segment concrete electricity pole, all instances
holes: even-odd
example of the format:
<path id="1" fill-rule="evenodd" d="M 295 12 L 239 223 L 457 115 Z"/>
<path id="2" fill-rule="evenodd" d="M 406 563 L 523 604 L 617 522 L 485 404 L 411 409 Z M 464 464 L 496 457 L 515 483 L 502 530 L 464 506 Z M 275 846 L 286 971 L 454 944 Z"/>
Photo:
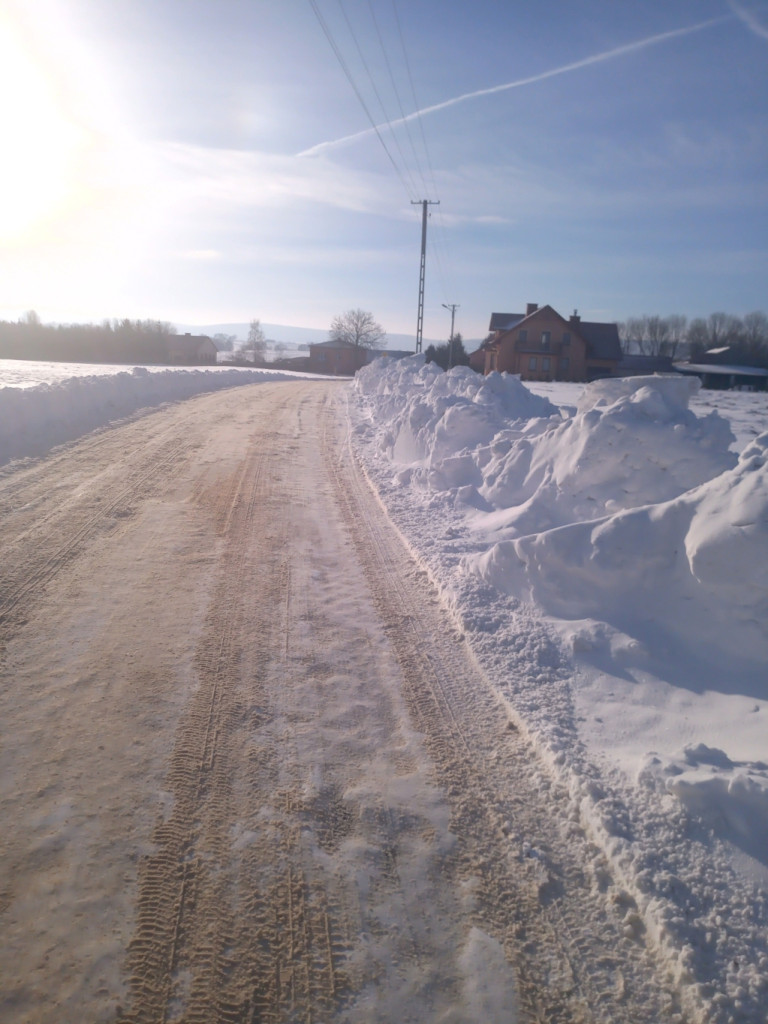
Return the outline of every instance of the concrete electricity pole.
<path id="1" fill-rule="evenodd" d="M 455 314 L 455 310 L 459 308 L 459 304 L 450 304 L 442 303 L 443 307 L 451 310 L 451 329 L 449 339 L 449 350 L 448 369 L 452 368 L 453 352 L 454 324 Z"/>
<path id="2" fill-rule="evenodd" d="M 422 201 L 411 201 L 412 205 L 422 205 L 422 230 L 420 276 L 419 287 L 419 299 L 417 320 L 416 343 L 416 352 L 422 352 L 424 290 L 425 274 L 426 248 L 427 218 L 427 205 L 439 205 L 439 201 L 420 200 Z"/>

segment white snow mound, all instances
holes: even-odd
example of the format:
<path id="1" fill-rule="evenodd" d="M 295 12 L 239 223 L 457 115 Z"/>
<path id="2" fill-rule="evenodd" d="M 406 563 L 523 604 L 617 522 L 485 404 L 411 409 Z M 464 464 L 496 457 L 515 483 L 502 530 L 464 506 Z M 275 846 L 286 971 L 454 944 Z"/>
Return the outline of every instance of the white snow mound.
<path id="1" fill-rule="evenodd" d="M 56 446 L 76 439 L 111 422 L 125 418 L 141 410 L 224 388 L 287 378 L 295 375 L 274 371 L 239 369 L 151 369 L 135 367 L 123 371 L 76 376 L 33 387 L 18 386 L 0 387 L 0 466 L 17 459 L 42 456 Z"/>
<path id="2" fill-rule="evenodd" d="M 733 673 L 733 662 L 765 678 L 765 694 L 768 698 L 768 584 L 768 434 L 761 435 L 743 452 L 736 466 L 674 499 L 498 543 L 473 561 L 474 569 L 496 589 L 537 605 L 544 612 L 562 619 L 599 619 L 628 635 L 661 657 L 686 655 L 692 664 L 706 663 L 710 670 Z M 700 461 L 700 468 L 711 461 L 706 453 Z"/>

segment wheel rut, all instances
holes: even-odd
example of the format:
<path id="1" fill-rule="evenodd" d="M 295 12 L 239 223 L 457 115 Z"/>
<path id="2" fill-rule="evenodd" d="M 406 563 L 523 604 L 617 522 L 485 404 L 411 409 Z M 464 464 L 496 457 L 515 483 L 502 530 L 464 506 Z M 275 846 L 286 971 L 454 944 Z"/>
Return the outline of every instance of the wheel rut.
<path id="1" fill-rule="evenodd" d="M 346 444 L 338 383 L 299 381 L 198 398 L 82 442 L 38 464 L 0 475 L 0 503 L 8 527 L 0 541 L 1 714 L 0 779 L 0 921 L 10 942 L 0 954 L 0 1015 L 11 1024 L 53 1024 L 61 1020 L 109 1020 L 129 1024 L 329 1024 L 463 1024 L 467 1021 L 660 1022 L 673 1019 L 674 1000 L 658 980 L 642 937 L 632 940 L 583 867 L 597 855 L 566 810 L 567 802 L 480 671 L 460 630 L 381 509 Z"/>
<path id="2" fill-rule="evenodd" d="M 603 1022 L 682 1019 L 674 986 L 661 984 L 652 955 L 641 941 L 625 936 L 622 919 L 587 877 L 584 866 L 595 862 L 598 853 L 568 813 L 568 796 L 552 779 L 516 726 L 507 707 L 487 683 L 451 613 L 435 604 L 435 591 L 426 574 L 416 566 L 386 517 L 365 514 L 371 488 L 352 456 L 340 458 L 330 425 L 326 439 L 328 464 L 333 467 L 336 494 L 363 569 L 371 585 L 373 599 L 402 670 L 404 696 L 413 721 L 434 761 L 436 778 L 451 802 L 453 830 L 460 840 L 462 876 L 478 882 L 476 922 L 499 939 L 516 971 L 521 1008 L 529 1020 L 545 1022 Z"/>

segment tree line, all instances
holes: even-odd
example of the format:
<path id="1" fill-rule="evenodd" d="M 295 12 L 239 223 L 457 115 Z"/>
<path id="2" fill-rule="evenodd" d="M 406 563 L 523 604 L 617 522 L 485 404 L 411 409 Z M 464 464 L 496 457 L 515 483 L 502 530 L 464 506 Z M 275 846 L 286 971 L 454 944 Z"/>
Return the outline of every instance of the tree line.
<path id="1" fill-rule="evenodd" d="M 728 348 L 727 361 L 734 364 L 768 368 L 768 317 L 763 311 L 755 311 L 740 317 L 721 312 L 712 313 L 706 318 L 695 318 L 690 321 L 683 315 L 657 316 L 646 315 L 630 318 L 618 325 L 623 351 L 628 354 L 635 353 L 651 356 L 687 357 L 692 362 L 700 362 L 710 349 Z"/>
<path id="2" fill-rule="evenodd" d="M 97 363 L 137 363 L 162 364 L 168 361 L 168 339 L 178 333 L 171 323 L 155 320 L 107 319 L 98 324 L 45 325 L 32 310 L 16 322 L 0 321 L 0 358 L 31 360 Z"/>
<path id="3" fill-rule="evenodd" d="M 436 344 L 432 343 L 425 350 L 425 363 L 436 362 L 444 371 L 456 366 L 468 366 L 470 362 L 469 355 L 465 349 L 461 332 L 456 332 L 447 342 Z"/>

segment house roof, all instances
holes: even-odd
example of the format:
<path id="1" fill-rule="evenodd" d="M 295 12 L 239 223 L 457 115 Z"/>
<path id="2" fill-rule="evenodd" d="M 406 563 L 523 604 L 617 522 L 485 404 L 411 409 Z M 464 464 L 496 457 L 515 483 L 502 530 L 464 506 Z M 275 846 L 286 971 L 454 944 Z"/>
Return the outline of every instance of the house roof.
<path id="1" fill-rule="evenodd" d="M 587 343 L 589 348 L 588 356 L 592 358 L 610 360 L 621 360 L 622 356 L 620 340 L 616 323 L 608 323 L 579 321 L 571 326 L 581 335 Z"/>
<path id="2" fill-rule="evenodd" d="M 709 364 L 675 363 L 674 369 L 679 372 L 685 374 L 728 376 L 739 376 L 768 377 L 768 369 L 759 367 L 739 365 Z"/>
<path id="3" fill-rule="evenodd" d="M 488 331 L 501 331 L 508 330 L 524 319 L 526 314 L 522 313 L 492 313 Z"/>

